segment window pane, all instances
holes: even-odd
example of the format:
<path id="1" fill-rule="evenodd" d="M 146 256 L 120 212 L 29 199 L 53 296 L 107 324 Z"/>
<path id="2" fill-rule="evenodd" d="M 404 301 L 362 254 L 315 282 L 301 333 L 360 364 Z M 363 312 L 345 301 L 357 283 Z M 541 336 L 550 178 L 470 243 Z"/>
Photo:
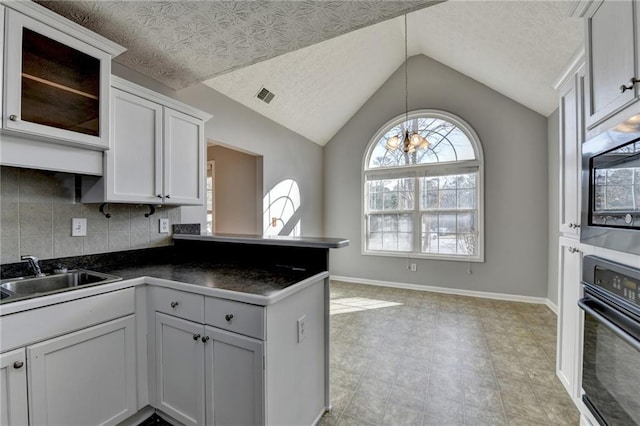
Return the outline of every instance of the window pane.
<path id="1" fill-rule="evenodd" d="M 426 253 L 452 254 L 463 255 L 476 255 L 476 249 L 477 234 L 476 227 L 476 212 L 461 212 L 459 213 L 426 213 L 422 214 L 421 238 L 421 252 Z"/>
<path id="2" fill-rule="evenodd" d="M 371 232 L 368 236 L 368 249 L 371 250 L 381 250 L 382 248 L 382 233 L 380 232 Z"/>
<path id="3" fill-rule="evenodd" d="M 413 251 L 413 214 L 378 214 L 376 215 L 369 215 L 368 221 L 369 227 L 367 231 L 367 249 L 373 251 Z"/>
<path id="4" fill-rule="evenodd" d="M 458 242 L 457 253 L 467 255 L 475 255 L 475 250 L 476 234 L 459 234 L 457 237 Z"/>
<path id="5" fill-rule="evenodd" d="M 384 233 L 383 236 L 383 250 L 393 251 L 397 251 L 398 247 L 397 248 L 397 243 L 398 237 L 396 233 Z"/>
<path id="6" fill-rule="evenodd" d="M 397 231 L 398 226 L 397 221 L 398 223 L 398 219 L 397 215 L 385 215 L 383 219 L 384 222 L 383 229 L 384 232 L 393 232 Z"/>
<path id="7" fill-rule="evenodd" d="M 457 230 L 455 231 L 459 233 L 462 232 L 475 232 L 475 213 L 470 212 L 466 213 L 460 213 L 456 216 L 458 216 Z"/>
<path id="8" fill-rule="evenodd" d="M 367 181 L 367 190 L 369 197 L 369 209 L 372 211 L 399 210 L 414 210 L 414 193 L 415 178 L 399 178 L 397 179 L 389 179 L 371 180 Z"/>
<path id="9" fill-rule="evenodd" d="M 379 140 L 375 142 L 370 154 L 368 168 L 396 167 L 423 164 L 450 162 L 465 160 L 472 160 L 476 158 L 472 143 L 464 132 L 453 123 L 441 118 L 431 117 L 418 117 L 397 125 L 388 130 Z M 418 133 L 429 142 L 428 146 L 421 146 L 411 153 L 405 153 L 402 147 L 402 135 L 405 130 Z M 390 138 L 400 135 L 400 147 L 393 149 L 388 148 L 387 143 Z"/>
<path id="10" fill-rule="evenodd" d="M 452 190 L 441 190 L 439 198 L 439 207 L 445 209 L 456 209 L 456 189 Z"/>
<path id="11" fill-rule="evenodd" d="M 398 234 L 398 251 L 412 251 L 412 247 L 413 243 L 412 233 L 402 232 Z"/>
<path id="12" fill-rule="evenodd" d="M 443 176 L 427 177 L 420 178 L 420 198 L 421 204 L 420 208 L 424 210 L 443 210 L 472 209 L 476 208 L 476 173 Z"/>
<path id="13" fill-rule="evenodd" d="M 475 189 L 463 189 L 458 191 L 458 209 L 467 209 L 475 208 Z"/>
<path id="14" fill-rule="evenodd" d="M 369 230 L 372 232 L 377 232 L 382 231 L 382 218 L 378 215 L 373 215 L 369 216 Z"/>

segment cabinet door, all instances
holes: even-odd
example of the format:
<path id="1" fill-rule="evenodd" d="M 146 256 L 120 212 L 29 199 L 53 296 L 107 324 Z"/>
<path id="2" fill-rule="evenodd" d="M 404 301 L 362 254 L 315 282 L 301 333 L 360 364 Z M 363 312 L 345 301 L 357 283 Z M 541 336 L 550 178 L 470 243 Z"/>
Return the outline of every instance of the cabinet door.
<path id="1" fill-rule="evenodd" d="M 205 333 L 210 339 L 205 345 L 205 368 L 207 380 L 207 424 L 213 424 L 217 426 L 238 425 L 264 425 L 264 351 L 263 342 L 258 340 L 206 326 Z"/>
<path id="2" fill-rule="evenodd" d="M 204 170 L 205 160 L 204 125 L 201 120 L 165 107 L 164 112 L 164 203 L 169 204 L 194 205 L 203 205 L 204 189 Z"/>
<path id="3" fill-rule="evenodd" d="M 136 364 L 135 315 L 124 317 L 27 347 L 29 408 L 31 424 L 38 425 L 114 425 L 136 413 Z"/>
<path id="4" fill-rule="evenodd" d="M 584 82 L 584 66 L 560 88 L 560 103 L 559 107 L 560 115 L 560 150 L 559 154 L 560 176 L 559 200 L 560 214 L 560 232 L 567 236 L 579 238 L 580 208 L 580 181 L 581 159 L 581 145 L 584 136 L 583 125 L 582 91 Z"/>
<path id="5" fill-rule="evenodd" d="M 5 7 L 0 4 L 0 117 L 4 117 L 3 113 L 4 103 L 3 87 L 4 77 L 4 64 L 3 60 L 4 54 L 4 27 Z M 4 127 L 3 126 L 2 120 L 0 120 L 0 128 Z"/>
<path id="6" fill-rule="evenodd" d="M 108 108 L 109 81 L 111 58 L 108 54 L 62 32 L 9 8 L 6 13 L 5 101 L 3 119 L 5 129 L 41 136 L 64 143 L 81 145 L 97 149 L 109 149 Z"/>
<path id="7" fill-rule="evenodd" d="M 20 349 L 5 353 L 0 354 L 0 426 L 25 425 L 28 423 L 27 398 L 27 373 L 25 353 L 25 349 Z"/>
<path id="8" fill-rule="evenodd" d="M 158 104 L 120 90 L 112 88 L 112 131 L 113 143 L 111 149 L 105 153 L 106 163 L 105 171 L 106 187 L 106 201 L 152 203 L 159 203 L 162 196 L 162 106 Z"/>
<path id="9" fill-rule="evenodd" d="M 205 415 L 205 406 L 204 351 L 202 339 L 205 330 L 202 325 L 156 312 L 155 316 L 156 336 L 156 364 L 157 408 L 186 425 L 204 425 Z"/>
<path id="10" fill-rule="evenodd" d="M 630 90 L 622 91 L 621 85 L 628 85 L 631 78 L 640 76 L 637 72 L 637 48 L 634 30 L 636 22 L 637 5 L 635 1 L 629 0 L 607 0 L 595 4 L 588 13 L 587 20 L 587 44 L 588 84 L 586 108 L 586 120 L 587 128 L 591 128 L 598 124 L 637 99 L 638 91 L 638 84 Z"/>
<path id="11" fill-rule="evenodd" d="M 582 313 L 576 302 L 582 297 L 582 290 L 580 282 L 581 254 L 573 241 L 561 238 L 559 250 L 559 258 L 558 305 L 559 311 L 557 336 L 558 340 L 557 357 L 557 375 L 569 394 L 574 399 L 580 398 L 580 379 L 581 351 Z"/>

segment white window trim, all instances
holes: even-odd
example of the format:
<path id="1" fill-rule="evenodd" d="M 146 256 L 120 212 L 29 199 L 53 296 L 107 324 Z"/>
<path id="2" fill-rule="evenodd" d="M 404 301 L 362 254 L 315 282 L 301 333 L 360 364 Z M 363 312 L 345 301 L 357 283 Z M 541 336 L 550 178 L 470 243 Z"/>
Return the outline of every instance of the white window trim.
<path id="1" fill-rule="evenodd" d="M 404 113 L 391 119 L 380 128 L 367 144 L 361 170 L 361 192 L 360 196 L 361 214 L 360 218 L 361 234 L 361 254 L 365 256 L 398 257 L 400 258 L 457 261 L 480 263 L 484 262 L 485 243 L 484 222 L 484 158 L 482 145 L 479 137 L 472 127 L 458 116 L 442 110 L 432 109 L 422 109 L 409 112 L 408 116 Z M 426 253 L 422 253 L 415 246 L 413 252 L 382 251 L 367 251 L 366 198 L 366 188 L 367 176 L 378 174 L 387 174 L 402 170 L 408 171 L 418 176 L 420 171 L 429 170 L 429 175 L 444 175 L 454 172 L 459 172 L 466 167 L 477 167 L 477 210 L 478 248 L 476 256 Z M 476 160 L 464 160 L 453 163 L 446 163 L 424 164 L 409 166 L 369 168 L 370 157 L 373 151 L 373 146 L 392 128 L 406 121 L 426 115 L 451 122 L 467 135 L 471 142 L 476 156 Z M 420 211 L 418 193 L 420 185 L 415 185 L 416 197 L 416 205 L 413 210 L 404 212 L 413 214 Z M 421 234 L 420 225 L 414 224 L 414 233 L 418 229 L 418 234 L 414 238 L 414 245 L 421 240 Z"/>

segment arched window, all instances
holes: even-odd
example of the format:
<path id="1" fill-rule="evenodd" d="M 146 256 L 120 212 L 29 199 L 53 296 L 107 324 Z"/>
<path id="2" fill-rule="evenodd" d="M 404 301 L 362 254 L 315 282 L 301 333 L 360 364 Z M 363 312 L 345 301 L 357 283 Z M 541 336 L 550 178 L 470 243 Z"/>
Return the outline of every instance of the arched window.
<path id="1" fill-rule="evenodd" d="M 363 250 L 365 254 L 434 258 L 452 260 L 483 261 L 483 159 L 482 148 L 478 137 L 472 128 L 460 118 L 446 112 L 435 110 L 419 110 L 408 114 L 408 121 L 404 114 L 383 126 L 372 139 L 365 154 L 363 172 L 364 197 Z M 422 136 L 421 143 L 414 145 L 402 143 L 404 132 L 416 132 Z"/>

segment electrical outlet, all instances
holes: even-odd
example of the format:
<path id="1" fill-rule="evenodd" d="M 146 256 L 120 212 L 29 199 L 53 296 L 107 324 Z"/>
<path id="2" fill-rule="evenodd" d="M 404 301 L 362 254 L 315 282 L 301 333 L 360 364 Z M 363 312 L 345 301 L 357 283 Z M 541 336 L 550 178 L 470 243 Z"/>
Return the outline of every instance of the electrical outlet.
<path id="1" fill-rule="evenodd" d="M 87 219 L 85 218 L 72 218 L 72 223 L 71 236 L 86 236 L 87 234 Z"/>
<path id="2" fill-rule="evenodd" d="M 306 315 L 301 316 L 297 321 L 297 325 L 298 343 L 300 343 L 305 339 L 306 335 Z"/>
<path id="3" fill-rule="evenodd" d="M 415 263 L 410 263 L 410 268 L 409 268 L 411 272 L 416 272 L 417 270 L 417 264 Z"/>
<path id="4" fill-rule="evenodd" d="M 167 218 L 163 218 L 159 219 L 159 233 L 169 233 L 169 219 Z"/>

